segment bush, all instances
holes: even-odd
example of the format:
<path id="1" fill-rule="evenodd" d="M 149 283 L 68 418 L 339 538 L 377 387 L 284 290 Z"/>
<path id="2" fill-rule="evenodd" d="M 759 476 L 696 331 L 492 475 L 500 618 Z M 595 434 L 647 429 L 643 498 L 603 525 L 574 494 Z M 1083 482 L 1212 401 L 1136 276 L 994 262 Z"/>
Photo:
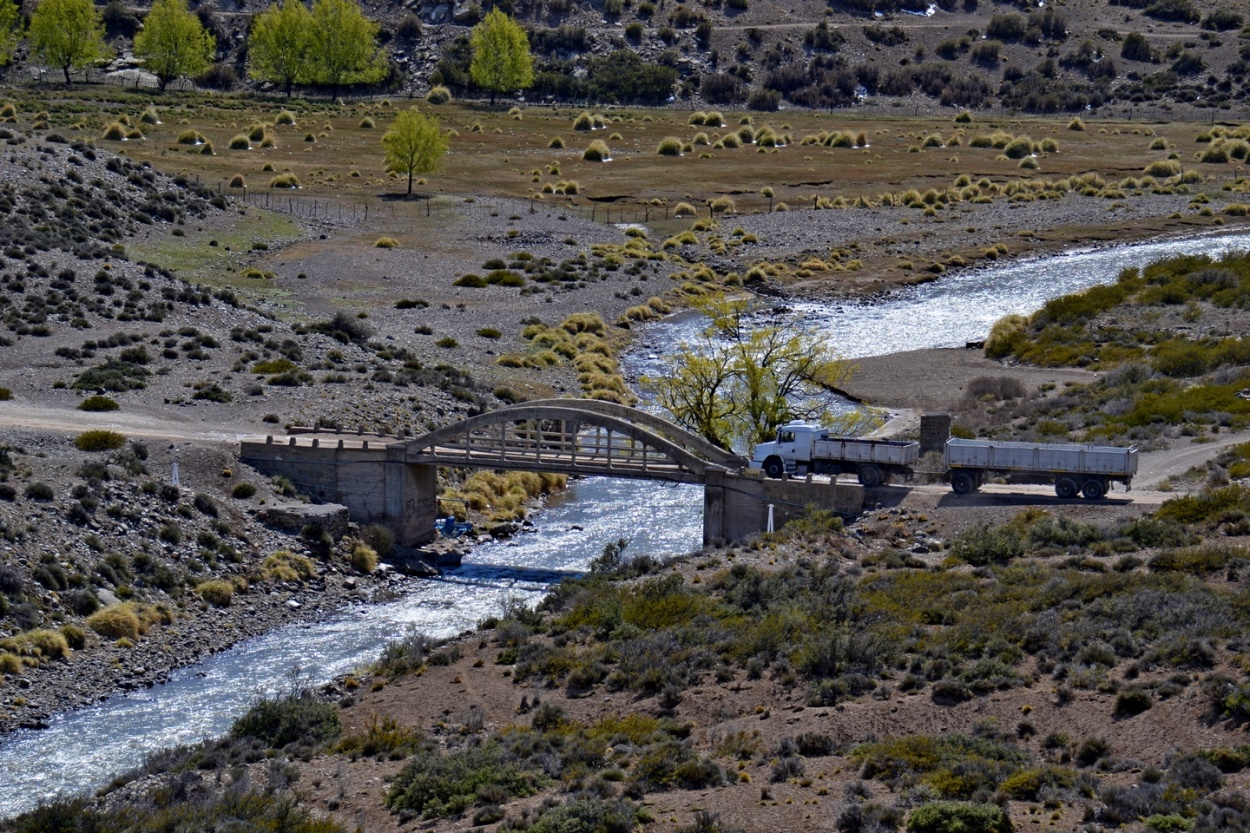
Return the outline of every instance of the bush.
<path id="1" fill-rule="evenodd" d="M 912 812 L 907 823 L 908 833 L 1010 833 L 1013 829 L 1009 816 L 1002 808 L 992 804 L 980 804 L 968 802 L 934 802 L 923 806 Z"/>
<path id="2" fill-rule="evenodd" d="M 214 607 L 225 607 L 231 604 L 234 588 L 230 582 L 222 580 L 211 580 L 197 586 L 196 591 L 205 602 Z"/>
<path id="3" fill-rule="evenodd" d="M 100 635 L 106 638 L 115 640 L 125 638 L 134 641 L 138 639 L 142 632 L 142 624 L 132 605 L 126 604 L 121 604 L 104 608 L 89 616 L 86 620 L 87 626 Z"/>
<path id="4" fill-rule="evenodd" d="M 37 481 L 28 485 L 24 492 L 25 496 L 29 499 L 44 502 L 54 500 L 54 492 L 51 486 L 41 481 Z"/>
<path id="5" fill-rule="evenodd" d="M 1006 563 L 1025 554 L 1025 540 L 1019 529 L 1011 525 L 995 525 L 983 523 L 960 534 L 952 545 L 951 556 L 974 566 L 982 566 L 997 563 Z"/>
<path id="6" fill-rule="evenodd" d="M 365 544 L 359 544 L 353 550 L 351 557 L 351 564 L 358 571 L 366 574 L 371 573 L 377 568 L 379 561 L 377 552 L 372 548 Z"/>
<path id="7" fill-rule="evenodd" d="M 681 156 L 682 141 L 676 137 L 669 136 L 663 139 L 659 144 L 657 151 L 658 154 L 664 156 Z"/>
<path id="8" fill-rule="evenodd" d="M 301 187 L 298 177 L 293 173 L 287 172 L 278 175 L 272 178 L 269 185 L 270 189 L 297 189 Z"/>
<path id="9" fill-rule="evenodd" d="M 383 236 L 377 239 L 374 244 L 374 247 L 379 248 L 384 248 L 388 249 L 397 247 L 400 245 L 398 240 L 392 237 Z"/>
<path id="10" fill-rule="evenodd" d="M 279 550 L 267 557 L 262 564 L 259 576 L 260 580 L 296 582 L 313 578 L 315 574 L 313 563 L 308 557 L 294 554 L 284 550 Z"/>
<path id="11" fill-rule="evenodd" d="M 546 780 L 542 773 L 528 768 L 515 760 L 498 743 L 489 743 L 477 747 L 452 750 L 445 753 L 435 748 L 418 752 L 396 777 L 385 799 L 385 805 L 392 810 L 411 810 L 422 814 L 427 818 L 440 818 L 460 813 L 476 802 L 479 792 L 490 791 L 503 802 L 513 797 L 533 794 Z"/>
<path id="12" fill-rule="evenodd" d="M 0 387 L 0 401 L 12 401 L 12 392 L 9 388 L 5 387 Z"/>
<path id="13" fill-rule="evenodd" d="M 342 729 L 337 705 L 315 697 L 309 691 L 259 700 L 231 726 L 230 734 L 234 739 L 255 738 L 267 744 L 270 748 L 280 749 L 292 743 L 316 744 L 337 737 Z"/>
<path id="14" fill-rule="evenodd" d="M 228 145 L 229 149 L 234 150 L 250 150 L 250 140 L 248 136 L 243 134 L 239 134 L 233 137 L 232 137 Z"/>
<path id="15" fill-rule="evenodd" d="M 113 450 L 123 447 L 126 442 L 125 436 L 117 432 L 99 429 L 84 432 L 74 439 L 74 446 L 80 450 L 91 452 Z"/>
<path id="16" fill-rule="evenodd" d="M 119 409 L 118 403 L 109 397 L 102 395 L 94 395 L 83 400 L 77 407 L 80 410 L 88 412 L 101 412 L 114 411 Z"/>
<path id="17" fill-rule="evenodd" d="M 375 551 L 380 558 L 385 558 L 392 553 L 394 546 L 394 536 L 390 529 L 380 524 L 372 524 L 365 527 L 361 532 L 361 537 L 365 543 Z"/>
<path id="18" fill-rule="evenodd" d="M 256 493 L 257 489 L 254 485 L 246 482 L 240 482 L 234 486 L 231 492 L 232 497 L 239 499 L 247 499 L 253 497 Z"/>
<path id="19" fill-rule="evenodd" d="M 583 159 L 587 161 L 602 162 L 610 161 L 610 150 L 607 144 L 601 140 L 593 140 L 583 153 Z"/>
<path id="20" fill-rule="evenodd" d="M 452 99 L 452 95 L 448 87 L 437 85 L 430 89 L 426 96 L 426 102 L 433 105 L 440 105 L 450 103 Z"/>

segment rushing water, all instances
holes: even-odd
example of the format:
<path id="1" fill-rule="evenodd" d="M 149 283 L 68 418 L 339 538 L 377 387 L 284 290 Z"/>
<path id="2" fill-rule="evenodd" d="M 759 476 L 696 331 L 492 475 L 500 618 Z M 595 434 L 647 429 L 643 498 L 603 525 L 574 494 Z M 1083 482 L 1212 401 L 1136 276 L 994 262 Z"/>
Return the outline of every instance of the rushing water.
<path id="1" fill-rule="evenodd" d="M 607 542 L 627 537 L 631 551 L 663 556 L 688 552 L 700 546 L 702 497 L 699 487 L 594 478 L 576 482 L 536 517 L 534 533 L 475 547 L 462 567 L 437 580 L 414 581 L 403 598 L 391 603 L 354 607 L 314 623 L 292 626 L 247 642 L 175 674 L 170 683 L 57 716 L 47 731 L 15 733 L 0 744 L 0 818 L 27 810 L 44 798 L 97 788 L 115 774 L 139 764 L 148 751 L 222 734 L 259 692 L 274 692 L 288 684 L 292 670 L 320 682 L 374 660 L 383 644 L 413 628 L 434 636 L 450 636 L 497 612 L 509 597 L 535 602 L 553 582 L 584 570 Z M 1210 239 L 1191 239 L 1072 253 L 964 273 L 905 290 L 870 304 L 794 305 L 793 312 L 826 332 L 847 357 L 857 357 L 929 347 L 955 346 L 985 337 L 995 320 L 1008 313 L 1029 313 L 1051 297 L 1113 280 L 1121 269 L 1171 255 L 1250 248 L 1250 234 Z M 657 372 L 670 345 L 697 334 L 701 321 L 688 318 L 646 330 L 624 367 L 631 376 Z"/>

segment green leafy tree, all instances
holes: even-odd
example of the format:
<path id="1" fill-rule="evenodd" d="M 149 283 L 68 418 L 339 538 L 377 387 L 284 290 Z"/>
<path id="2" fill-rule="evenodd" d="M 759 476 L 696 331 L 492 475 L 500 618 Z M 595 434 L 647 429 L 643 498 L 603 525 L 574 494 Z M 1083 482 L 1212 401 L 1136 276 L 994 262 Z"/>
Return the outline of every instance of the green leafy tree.
<path id="1" fill-rule="evenodd" d="M 41 0 L 31 16 L 29 35 L 32 51 L 39 60 L 63 71 L 67 86 L 72 83 L 71 70 L 85 68 L 108 56 L 110 52 L 104 41 L 104 29 L 100 15 L 91 0 Z"/>
<path id="2" fill-rule="evenodd" d="M 527 88 L 533 83 L 533 63 L 527 36 L 523 28 L 504 12 L 494 8 L 472 31 L 470 40 L 472 52 L 470 75 L 475 85 L 490 91 L 492 107 L 498 93 L 508 93 Z"/>
<path id="3" fill-rule="evenodd" d="M 21 32 L 21 18 L 20 9 L 16 0 L 0 0 L 0 66 L 7 66 L 12 60 Z"/>
<path id="4" fill-rule="evenodd" d="M 356 0 L 316 0 L 312 10 L 313 23 L 309 39 L 309 53 L 311 61 L 311 81 L 330 87 L 332 95 L 344 84 L 362 84 L 375 83 L 385 77 L 387 70 L 385 59 L 375 42 L 379 25 L 365 17 Z"/>
<path id="5" fill-rule="evenodd" d="M 386 161 L 386 171 L 407 176 L 407 194 L 411 195 L 414 175 L 431 172 L 437 167 L 448 147 L 447 141 L 436 120 L 413 109 L 400 112 L 393 125 L 382 138 Z"/>
<path id="6" fill-rule="evenodd" d="M 209 68 L 216 53 L 216 41 L 212 34 L 206 31 L 199 18 L 188 9 L 186 0 L 155 0 L 144 22 L 144 27 L 134 38 L 134 51 L 136 56 L 142 59 L 146 68 L 156 75 L 161 91 L 165 90 L 169 82 L 180 77 L 193 77 L 201 74 Z"/>
<path id="7" fill-rule="evenodd" d="M 281 3 L 275 3 L 254 18 L 248 40 L 249 75 L 255 80 L 272 82 L 280 85 L 288 98 L 295 84 L 309 80 L 310 66 L 309 48 L 313 25 L 313 16 L 301 0 L 287 0 Z"/>
<path id="8" fill-rule="evenodd" d="M 796 320 L 753 326 L 747 300 L 716 297 L 695 304 L 709 318 L 709 324 L 694 343 L 682 343 L 676 353 L 667 359 L 665 373 L 640 380 L 679 423 L 724 448 L 766 441 L 774 437 L 778 427 L 794 419 L 816 420 L 849 433 L 867 425 L 873 419 L 858 414 L 835 420 L 828 412 L 828 391 L 846 382 L 853 368 L 815 330 Z"/>

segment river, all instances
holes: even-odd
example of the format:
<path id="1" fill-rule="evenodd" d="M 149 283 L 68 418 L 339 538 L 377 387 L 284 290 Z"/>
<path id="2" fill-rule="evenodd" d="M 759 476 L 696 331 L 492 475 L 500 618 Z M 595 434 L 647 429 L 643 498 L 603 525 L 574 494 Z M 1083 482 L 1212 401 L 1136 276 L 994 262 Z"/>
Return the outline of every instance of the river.
<path id="1" fill-rule="evenodd" d="M 258 694 L 283 690 L 294 670 L 313 681 L 324 681 L 372 662 L 384 644 L 414 628 L 436 637 L 450 636 L 470 628 L 513 598 L 535 603 L 552 583 L 583 571 L 608 541 L 629 538 L 629 552 L 663 556 L 689 553 L 701 545 L 701 488 L 593 478 L 575 482 L 536 516 L 534 531 L 510 541 L 478 544 L 460 567 L 438 580 L 413 580 L 401 601 L 351 607 L 317 622 L 292 626 L 249 641 L 174 674 L 169 683 L 56 716 L 47 730 L 17 732 L 0 743 L 0 819 L 27 810 L 43 799 L 98 788 L 116 774 L 140 764 L 147 752 L 223 734 Z M 1193 238 L 1068 253 L 955 274 L 866 303 L 795 304 L 791 312 L 824 332 L 848 359 L 912 349 L 955 346 L 985 337 L 993 323 L 1004 314 L 1032 312 L 1049 298 L 1115 279 L 1121 269 L 1168 256 L 1250 248 L 1250 233 L 1213 238 Z M 701 321 L 690 317 L 646 328 L 623 363 L 630 377 L 661 371 L 661 358 L 675 342 L 696 336 Z"/>

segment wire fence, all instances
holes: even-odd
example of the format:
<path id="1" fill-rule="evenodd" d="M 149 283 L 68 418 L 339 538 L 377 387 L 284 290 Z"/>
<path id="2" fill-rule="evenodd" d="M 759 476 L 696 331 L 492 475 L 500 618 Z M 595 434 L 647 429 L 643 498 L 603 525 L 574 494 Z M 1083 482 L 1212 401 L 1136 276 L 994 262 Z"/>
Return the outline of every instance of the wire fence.
<path id="1" fill-rule="evenodd" d="M 493 216 L 501 215 L 509 218 L 540 214 L 612 225 L 641 225 L 675 218 L 673 205 L 586 203 L 537 199 L 477 197 L 463 198 L 432 198 L 421 196 L 411 199 L 381 196 L 357 198 L 346 200 L 299 193 L 286 189 L 264 189 L 232 188 L 224 181 L 216 183 L 215 190 L 235 203 L 282 213 L 297 218 L 336 223 L 353 223 L 375 221 L 416 221 L 463 214 L 465 205 L 471 204 Z M 709 216 L 712 209 L 704 207 Z"/>

